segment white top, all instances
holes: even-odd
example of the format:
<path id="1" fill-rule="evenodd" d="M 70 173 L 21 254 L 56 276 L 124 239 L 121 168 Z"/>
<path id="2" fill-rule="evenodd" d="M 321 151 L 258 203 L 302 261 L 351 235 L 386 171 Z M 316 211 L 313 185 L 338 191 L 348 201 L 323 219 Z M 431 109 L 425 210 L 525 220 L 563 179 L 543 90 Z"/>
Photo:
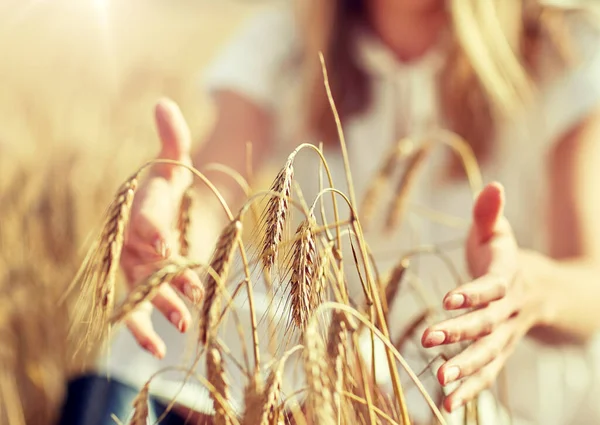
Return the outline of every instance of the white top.
<path id="1" fill-rule="evenodd" d="M 581 24 L 574 26 L 577 45 L 582 47 L 587 61 L 567 74 L 550 79 L 542 84 L 534 107 L 499 129 L 497 149 L 491 162 L 482 169 L 484 181 L 498 180 L 506 187 L 506 214 L 521 246 L 545 252 L 544 229 L 544 204 L 547 192 L 544 170 L 548 151 L 564 132 L 582 119 L 600 103 L 600 35 Z M 436 76 L 443 61 L 443 49 L 434 49 L 420 60 L 407 64 L 399 63 L 385 47 L 365 32 L 358 36 L 356 53 L 361 64 L 372 78 L 372 103 L 366 112 L 343 123 L 348 146 L 357 197 L 359 202 L 391 144 L 406 135 L 415 137 L 442 128 L 437 98 Z M 545 348 L 529 339 L 521 343 L 507 366 L 509 404 L 514 424 L 567 424 L 600 422 L 600 409 L 595 402 L 600 394 L 600 353 L 594 348 Z M 222 89 L 233 90 L 275 113 L 279 139 L 285 141 L 297 126 L 288 108 L 293 108 L 294 90 L 299 87 L 290 73 L 282 72 L 282 64 L 298 47 L 293 17 L 286 8 L 278 8 L 261 12 L 246 25 L 218 56 L 203 81 L 210 91 Z M 422 171 L 412 195 L 407 224 L 396 234 L 382 238 L 376 230 L 366 237 L 383 272 L 404 252 L 420 244 L 439 244 L 464 238 L 472 206 L 472 196 L 467 183 L 462 181 L 440 182 L 435 178 L 439 163 L 450 153 L 442 147 L 436 149 Z M 157 369 L 170 365 L 180 365 L 184 359 L 184 340 L 166 320 L 155 313 L 155 326 L 167 344 L 168 353 L 163 361 L 156 360 L 139 348 L 126 330 L 119 332 L 112 347 L 108 365 L 111 375 L 140 385 Z M 438 259 L 421 257 L 418 264 L 418 276 L 436 302 L 456 283 Z M 422 308 L 406 287 L 393 307 L 392 333 L 397 335 Z M 317 192 L 316 161 L 307 153 L 296 163 L 295 176 L 309 204 Z M 436 224 L 419 212 L 424 206 L 461 218 L 462 227 L 452 228 Z M 417 390 L 407 389 L 409 404 L 415 417 L 424 419 L 431 416 Z M 347 192 L 341 158 L 334 152 L 327 152 L 337 188 Z M 405 353 L 415 371 L 420 372 L 425 366 L 417 351 L 419 336 Z M 245 380 L 233 365 L 229 369 L 235 399 L 240 400 Z M 234 354 L 239 342 L 233 323 L 229 323 L 222 336 Z M 167 395 L 181 377 L 164 374 L 158 390 Z M 199 398 L 189 386 L 180 396 L 180 402 L 198 407 Z M 448 253 L 465 277 L 461 247 Z M 292 149 L 289 144 L 281 143 L 280 150 L 272 159 L 280 164 Z M 437 387 L 433 377 L 426 374 L 422 378 L 432 393 Z M 257 306 L 264 311 L 268 302 L 257 288 Z M 299 383 L 289 374 L 286 378 L 289 393 Z M 240 298 L 240 314 L 244 315 L 246 303 Z M 381 202 L 391 199 L 390 191 Z M 402 375 L 403 382 L 408 382 L 408 376 Z M 268 360 L 266 348 L 262 359 Z M 266 335 L 266 326 L 260 331 Z"/>

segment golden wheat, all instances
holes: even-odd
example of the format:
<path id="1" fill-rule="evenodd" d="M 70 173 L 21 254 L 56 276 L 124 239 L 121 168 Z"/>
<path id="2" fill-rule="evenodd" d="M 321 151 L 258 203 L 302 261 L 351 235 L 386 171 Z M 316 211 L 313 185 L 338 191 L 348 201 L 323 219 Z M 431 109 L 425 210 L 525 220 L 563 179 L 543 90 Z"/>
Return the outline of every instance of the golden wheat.
<path id="1" fill-rule="evenodd" d="M 299 329 L 304 329 L 309 319 L 311 313 L 318 306 L 314 304 L 319 301 L 318 292 L 320 290 L 317 277 L 320 269 L 319 260 L 319 256 L 317 252 L 316 241 L 312 231 L 314 217 L 309 217 L 298 226 L 292 252 L 291 277 L 289 282 L 290 288 L 290 303 L 292 320 Z"/>
<path id="2" fill-rule="evenodd" d="M 218 344 L 214 338 L 210 338 L 206 356 L 207 379 L 215 389 L 210 391 L 210 395 L 213 401 L 214 409 L 214 425 L 231 425 L 231 408 L 229 404 L 230 397 L 229 392 L 229 385 L 227 380 L 223 362 L 222 353 Z"/>
<path id="3" fill-rule="evenodd" d="M 285 226 L 289 210 L 289 199 L 291 195 L 291 190 L 293 178 L 293 158 L 289 158 L 272 183 L 271 191 L 278 196 L 271 196 L 267 203 L 264 222 L 266 226 L 262 240 L 260 257 L 267 272 L 270 272 L 276 261 L 279 245 L 283 238 Z"/>
<path id="4" fill-rule="evenodd" d="M 199 340 L 202 344 L 206 344 L 208 334 L 214 321 L 218 319 L 219 313 L 219 300 L 218 289 L 220 285 L 224 285 L 233 257 L 234 252 L 238 245 L 242 230 L 242 223 L 239 218 L 235 218 L 224 229 L 218 239 L 216 246 L 210 265 L 210 273 L 208 273 L 206 280 L 205 296 L 202 309 Z"/>

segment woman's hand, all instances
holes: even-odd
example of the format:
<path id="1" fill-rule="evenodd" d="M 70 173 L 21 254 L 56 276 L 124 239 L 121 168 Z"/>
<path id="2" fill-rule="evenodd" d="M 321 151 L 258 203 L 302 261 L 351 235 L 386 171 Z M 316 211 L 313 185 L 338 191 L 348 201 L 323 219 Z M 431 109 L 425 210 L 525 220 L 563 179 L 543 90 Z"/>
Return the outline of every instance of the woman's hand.
<path id="1" fill-rule="evenodd" d="M 148 176 L 141 184 L 135 196 L 122 254 L 121 264 L 130 286 L 139 282 L 160 268 L 160 263 L 177 252 L 177 236 L 174 230 L 182 196 L 192 182 L 191 172 L 183 167 L 163 164 L 153 166 Z M 197 303 L 202 298 L 203 290 L 198 277 L 192 270 L 188 270 L 169 284 L 163 284 L 155 298 L 127 316 L 126 324 L 140 345 L 155 356 L 161 358 L 165 355 L 166 349 L 165 344 L 154 330 L 150 317 L 151 311 L 154 306 L 181 332 L 185 332 L 191 322 L 191 315 L 180 296 L 182 294 L 192 301 Z M 190 132 L 183 116 L 176 104 L 167 100 L 162 100 L 156 105 L 155 116 L 156 124 L 161 143 L 161 150 L 157 158 L 175 160 L 191 165 L 190 153 L 191 141 Z"/>
<path id="2" fill-rule="evenodd" d="M 446 310 L 468 309 L 464 314 L 429 327 L 423 334 L 422 343 L 425 348 L 460 342 L 473 342 L 466 349 L 443 364 L 438 371 L 438 379 L 442 386 L 462 379 L 459 386 L 444 401 L 445 410 L 451 411 L 477 396 L 479 392 L 492 385 L 518 341 L 539 321 L 542 295 L 538 285 L 530 284 L 521 271 L 520 264 L 524 254 L 520 253 L 509 223 L 503 215 L 504 195 L 502 186 L 493 183 L 486 186 L 476 200 L 473 213 L 473 220 L 466 246 L 466 254 L 469 270 L 474 280 L 451 291 L 444 297 L 443 304 Z"/>

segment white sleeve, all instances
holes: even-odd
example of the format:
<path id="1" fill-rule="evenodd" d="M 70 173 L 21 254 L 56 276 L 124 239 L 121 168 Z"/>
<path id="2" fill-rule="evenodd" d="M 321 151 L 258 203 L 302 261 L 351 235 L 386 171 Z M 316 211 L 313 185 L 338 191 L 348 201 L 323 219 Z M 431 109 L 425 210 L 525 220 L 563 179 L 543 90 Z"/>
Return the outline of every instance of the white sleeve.
<path id="1" fill-rule="evenodd" d="M 575 67 L 542 85 L 541 90 L 541 110 L 545 139 L 554 142 L 562 135 L 584 119 L 596 108 L 600 106 L 600 29 L 594 27 L 581 19 L 572 22 L 572 38 L 574 53 L 578 61 Z"/>
<path id="2" fill-rule="evenodd" d="M 294 17 L 289 7 L 277 7 L 261 11 L 242 26 L 231 40 L 227 43 L 207 69 L 202 82 L 205 89 L 211 94 L 218 90 L 230 90 L 240 94 L 262 107 L 272 108 L 278 97 L 278 92 L 282 78 L 283 67 L 296 51 L 296 37 Z"/>

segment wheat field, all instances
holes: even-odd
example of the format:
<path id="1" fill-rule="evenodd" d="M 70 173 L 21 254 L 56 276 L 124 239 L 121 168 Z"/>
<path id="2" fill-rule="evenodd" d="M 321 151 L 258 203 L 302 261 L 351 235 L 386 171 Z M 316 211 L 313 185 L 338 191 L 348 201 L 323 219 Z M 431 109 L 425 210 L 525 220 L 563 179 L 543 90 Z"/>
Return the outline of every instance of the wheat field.
<path id="1" fill-rule="evenodd" d="M 213 111 L 200 86 L 202 71 L 239 24 L 267 2 L 188 0 L 55 0 L 6 1 L 0 7 L 1 55 L 0 74 L 5 87 L 0 93 L 0 111 L 5 118 L 0 133 L 0 339 L 4 342 L 0 348 L 0 424 L 55 424 L 64 394 L 66 380 L 85 369 L 87 357 L 132 310 L 155 293 L 157 287 L 192 267 L 202 274 L 206 296 L 197 310 L 196 361 L 205 364 L 206 376 L 194 376 L 209 392 L 216 424 L 357 424 L 368 423 L 411 424 L 398 371 L 406 366 L 397 349 L 405 340 L 389 335 L 388 311 L 408 266 L 408 257 L 401 257 L 393 269 L 375 271 L 363 235 L 362 218 L 369 219 L 369 210 L 380 194 L 379 186 L 389 178 L 390 165 L 402 163 L 406 167 L 388 215 L 388 226 L 396 227 L 402 219 L 411 182 L 433 145 L 407 151 L 400 141 L 371 187 L 364 206 L 355 201 L 349 173 L 347 194 L 331 186 L 320 197 L 351 205 L 352 215 L 326 223 L 315 210 L 318 200 L 305 200 L 294 192 L 294 158 L 300 150 L 311 151 L 327 170 L 327 162 L 318 146 L 300 145 L 274 174 L 267 173 L 271 190 L 263 195 L 259 210 L 254 196 L 238 212 L 222 204 L 228 222 L 220 231 L 208 263 L 188 252 L 188 226 L 180 227 L 181 256 L 171 260 L 118 303 L 120 245 L 142 171 L 139 167 L 155 155 L 158 145 L 152 111 L 157 99 L 166 95 L 180 105 L 197 143 L 211 125 Z M 236 315 L 232 300 L 240 290 L 247 287 L 252 342 L 245 366 L 240 367 L 247 378 L 244 409 L 236 412 L 231 403 L 224 359 L 229 354 L 217 335 L 225 316 Z M 274 292 L 284 292 L 287 323 L 283 325 L 297 338 L 278 351 L 268 366 L 259 361 L 257 322 L 252 300 L 256 269 Z M 387 361 L 381 366 L 391 378 L 393 394 L 383 394 L 374 382 L 375 366 L 367 364 L 359 350 L 359 331 L 381 344 Z M 282 370 L 291 355 L 301 353 L 299 365 L 307 379 L 300 402 L 282 394 Z M 465 142 L 454 136 L 449 146 L 460 155 L 475 192 L 482 182 L 477 165 Z M 360 278 L 367 302 L 361 305 L 350 301 L 344 266 L 348 264 Z M 139 392 L 128 423 L 145 424 L 150 380 Z M 447 423 L 438 401 L 423 393 L 438 423 Z M 230 277 L 234 257 L 242 267 L 241 283 Z M 292 211 L 301 217 L 300 226 L 286 233 Z M 342 234 L 353 240 L 351 257 L 343 253 Z M 424 315 L 407 330 L 413 332 L 431 318 Z M 420 382 L 413 370 L 404 370 L 418 386 Z M 253 227 L 254 240 L 247 240 L 246 227 Z M 472 422 L 466 414 L 464 423 L 479 423 L 475 411 Z M 324 89 L 329 89 L 323 63 Z M 254 225 L 245 217 L 254 214 Z M 334 98 L 329 103 L 335 116 Z"/>

